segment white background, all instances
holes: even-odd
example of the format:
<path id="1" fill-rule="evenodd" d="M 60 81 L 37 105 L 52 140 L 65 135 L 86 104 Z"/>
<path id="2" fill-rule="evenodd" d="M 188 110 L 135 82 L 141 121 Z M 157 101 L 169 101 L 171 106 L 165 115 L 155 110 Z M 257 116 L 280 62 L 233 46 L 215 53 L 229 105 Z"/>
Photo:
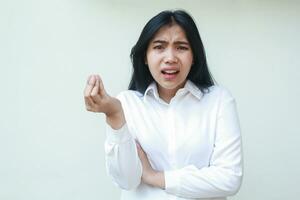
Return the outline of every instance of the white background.
<path id="1" fill-rule="evenodd" d="M 86 112 L 84 104 L 83 91 L 87 76 L 92 73 L 100 74 L 109 93 L 114 96 L 127 88 L 131 73 L 129 54 L 146 22 L 160 11 L 167 9 L 183 8 L 192 14 L 197 24 L 206 49 L 209 67 L 219 84 L 230 89 L 237 101 L 243 136 L 244 158 L 244 178 L 242 187 L 239 193 L 229 199 L 256 200 L 298 199 L 300 175 L 299 143 L 300 135 L 299 126 L 300 78 L 299 74 L 300 30 L 300 1 L 263 1 L 255 0 L 193 1 L 189 0 L 181 1 L 138 1 L 62 0 L 0 0 L 0 7 L 0 176 L 0 200 L 78 200 L 119 199 L 120 191 L 112 183 L 105 170 L 103 143 L 105 139 L 104 115 Z"/>

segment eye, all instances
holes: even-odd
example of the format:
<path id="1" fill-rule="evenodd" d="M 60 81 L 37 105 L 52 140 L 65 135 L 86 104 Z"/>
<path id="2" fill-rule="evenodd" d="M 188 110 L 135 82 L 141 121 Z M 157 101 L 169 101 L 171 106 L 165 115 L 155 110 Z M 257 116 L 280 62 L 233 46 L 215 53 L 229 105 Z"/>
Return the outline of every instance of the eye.
<path id="1" fill-rule="evenodd" d="M 157 45 L 152 48 L 157 49 L 159 50 L 165 48 L 161 45 Z"/>
<path id="2" fill-rule="evenodd" d="M 189 50 L 189 48 L 185 46 L 178 46 L 177 49 L 180 50 Z"/>

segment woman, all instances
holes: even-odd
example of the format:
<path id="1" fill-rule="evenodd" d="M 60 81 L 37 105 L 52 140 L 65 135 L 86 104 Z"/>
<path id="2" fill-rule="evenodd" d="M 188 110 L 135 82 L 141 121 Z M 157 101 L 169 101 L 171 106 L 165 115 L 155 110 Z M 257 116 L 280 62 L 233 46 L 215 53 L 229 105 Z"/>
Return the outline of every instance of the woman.
<path id="1" fill-rule="evenodd" d="M 242 151 L 240 130 L 235 101 L 229 91 L 222 87 L 215 85 L 208 69 L 203 45 L 197 28 L 191 16 L 184 11 L 179 10 L 175 11 L 163 11 L 151 19 L 145 26 L 136 44 L 132 49 L 131 56 L 134 70 L 128 91 L 121 92 L 116 98 L 107 95 L 99 75 L 90 75 L 85 91 L 85 99 L 87 111 L 106 113 L 107 129 L 107 139 L 105 143 L 106 161 L 107 169 L 114 182 L 122 189 L 122 199 L 226 199 L 226 196 L 235 194 L 239 189 L 242 179 Z"/>

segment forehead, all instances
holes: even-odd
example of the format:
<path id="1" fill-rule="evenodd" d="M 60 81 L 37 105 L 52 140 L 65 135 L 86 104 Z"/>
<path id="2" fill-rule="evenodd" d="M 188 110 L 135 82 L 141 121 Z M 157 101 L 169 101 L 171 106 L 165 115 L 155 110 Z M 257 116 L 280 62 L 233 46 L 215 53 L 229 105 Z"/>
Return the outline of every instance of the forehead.
<path id="1" fill-rule="evenodd" d="M 188 42 L 185 32 L 183 28 L 177 24 L 169 24 L 171 25 L 166 25 L 162 26 L 154 36 L 152 40 L 150 41 L 152 42 L 156 40 L 160 40 L 173 41 L 180 40 Z"/>

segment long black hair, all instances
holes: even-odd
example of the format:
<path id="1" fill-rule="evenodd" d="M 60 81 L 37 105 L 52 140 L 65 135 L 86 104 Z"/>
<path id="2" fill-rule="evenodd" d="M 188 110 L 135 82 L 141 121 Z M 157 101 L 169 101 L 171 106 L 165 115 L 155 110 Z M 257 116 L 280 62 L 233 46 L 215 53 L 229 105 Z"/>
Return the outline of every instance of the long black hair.
<path id="1" fill-rule="evenodd" d="M 171 11 L 167 10 L 161 12 L 148 21 L 143 29 L 139 38 L 136 44 L 132 48 L 130 56 L 133 67 L 133 72 L 131 80 L 129 86 L 129 90 L 136 90 L 143 94 L 151 82 L 155 81 L 154 80 L 150 72 L 148 67 L 145 63 L 146 53 L 148 46 L 151 40 L 161 27 L 167 25 L 174 23 L 178 24 L 185 32 L 187 39 L 190 43 L 193 54 L 193 64 L 187 78 L 191 81 L 203 92 L 207 91 L 208 87 L 214 85 L 214 81 L 212 76 L 208 69 L 204 47 L 198 30 L 196 25 L 193 19 L 186 11 L 180 10 Z"/>

